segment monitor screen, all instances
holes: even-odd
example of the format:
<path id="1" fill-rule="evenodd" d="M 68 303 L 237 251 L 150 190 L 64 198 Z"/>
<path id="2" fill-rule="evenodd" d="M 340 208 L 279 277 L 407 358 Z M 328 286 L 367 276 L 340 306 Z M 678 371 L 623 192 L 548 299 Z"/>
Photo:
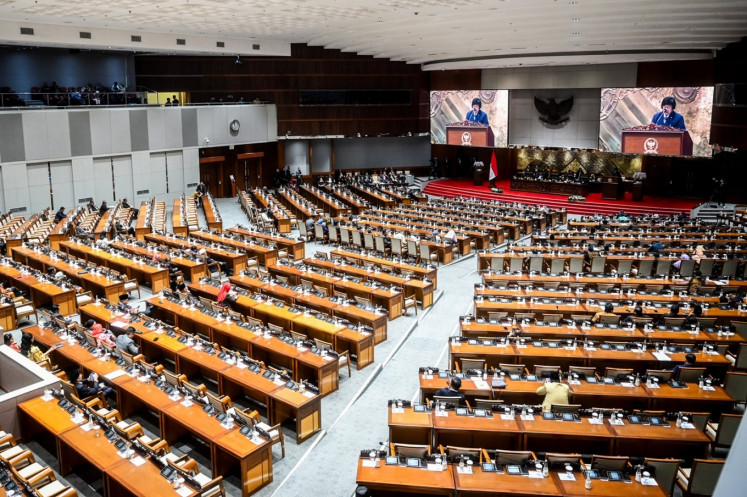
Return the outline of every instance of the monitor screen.
<path id="1" fill-rule="evenodd" d="M 434 91 L 430 93 L 431 143 L 464 146 L 507 147 L 508 109 L 508 90 L 456 90 L 454 91 Z"/>
<path id="2" fill-rule="evenodd" d="M 711 148 L 709 144 L 713 102 L 713 87 L 657 87 L 655 88 L 602 88 L 601 94 L 599 141 L 601 151 L 654 155 L 694 156 L 711 157 Z"/>

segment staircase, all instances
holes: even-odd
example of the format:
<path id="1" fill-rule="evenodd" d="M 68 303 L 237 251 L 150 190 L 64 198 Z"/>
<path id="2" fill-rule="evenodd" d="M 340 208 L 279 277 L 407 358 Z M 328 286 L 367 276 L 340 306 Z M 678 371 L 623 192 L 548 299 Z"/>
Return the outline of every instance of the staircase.
<path id="1" fill-rule="evenodd" d="M 713 203 L 704 203 L 691 210 L 691 217 L 700 219 L 709 222 L 716 222 L 719 220 L 719 216 L 726 215 L 733 215 L 735 212 L 735 204 L 727 204 L 723 207 L 721 207 L 717 204 Z"/>

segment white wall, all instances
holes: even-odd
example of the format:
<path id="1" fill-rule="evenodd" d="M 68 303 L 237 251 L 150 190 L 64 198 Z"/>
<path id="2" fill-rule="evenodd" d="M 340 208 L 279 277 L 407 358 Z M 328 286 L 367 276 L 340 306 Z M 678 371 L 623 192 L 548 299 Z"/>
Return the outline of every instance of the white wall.
<path id="1" fill-rule="evenodd" d="M 509 102 L 509 145 L 528 145 L 554 147 L 587 148 L 598 148 L 600 93 L 599 89 L 547 89 L 543 90 L 511 90 Z M 540 120 L 540 115 L 535 106 L 534 100 L 535 96 L 546 102 L 553 97 L 556 103 L 573 96 L 574 102 L 567 121 L 559 125 L 549 125 Z"/>
<path id="2" fill-rule="evenodd" d="M 14 134 L 12 139 L 0 140 L 0 210 L 24 209 L 28 212 L 38 212 L 48 207 L 66 206 L 70 210 L 92 196 L 97 203 L 106 200 L 110 203 L 126 197 L 135 205 L 156 195 L 167 202 L 184 193 L 193 191 L 199 180 L 199 147 L 206 146 L 205 138 L 214 146 L 272 142 L 277 140 L 275 105 L 252 105 L 189 107 L 78 108 L 71 110 L 49 109 L 34 111 L 12 111 L 0 114 L 0 135 Z M 239 132 L 232 132 L 228 126 L 234 119 L 240 122 Z M 49 189 L 49 168 L 52 172 L 52 198 Z"/>

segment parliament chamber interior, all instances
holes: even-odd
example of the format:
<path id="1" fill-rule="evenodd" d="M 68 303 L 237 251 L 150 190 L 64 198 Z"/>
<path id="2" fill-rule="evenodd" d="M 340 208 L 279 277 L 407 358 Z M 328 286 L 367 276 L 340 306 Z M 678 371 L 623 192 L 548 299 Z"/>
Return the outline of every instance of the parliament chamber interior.
<path id="1" fill-rule="evenodd" d="M 0 5 L 0 494 L 45 497 L 102 496 L 434 496 L 695 497 L 743 495 L 747 479 L 741 462 L 747 451 L 747 202 L 745 67 L 747 8 L 737 0 L 714 3 L 509 0 L 498 2 L 237 2 L 79 2 L 73 10 L 50 0 L 13 0 Z"/>

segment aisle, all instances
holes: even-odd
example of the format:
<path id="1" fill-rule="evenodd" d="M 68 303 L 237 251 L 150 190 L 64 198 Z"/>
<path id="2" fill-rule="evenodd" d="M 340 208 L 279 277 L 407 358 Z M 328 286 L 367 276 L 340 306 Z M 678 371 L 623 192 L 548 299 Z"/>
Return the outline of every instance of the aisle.
<path id="1" fill-rule="evenodd" d="M 394 398 L 411 400 L 418 390 L 417 370 L 419 366 L 434 365 L 445 368 L 447 358 L 445 354 L 448 336 L 457 329 L 458 316 L 471 309 L 474 284 L 479 281 L 474 257 L 469 257 L 446 267 L 439 267 L 439 290 L 443 292 L 436 304 L 425 314 L 419 309 L 418 324 L 397 350 L 393 350 L 402 334 L 390 333 L 388 341 L 376 347 L 376 364 L 362 371 L 368 380 L 375 376 L 359 398 L 335 419 L 323 422 L 328 433 L 312 448 L 313 440 L 301 447 L 309 452 L 306 458 L 294 469 L 287 480 L 283 482 L 284 476 L 276 472 L 273 484 L 258 493 L 260 497 L 292 497 L 308 494 L 310 485 L 324 487 L 326 497 L 348 497 L 354 493 L 357 456 L 361 449 L 376 447 L 380 441 L 388 442 L 387 400 Z M 343 389 L 351 385 L 340 385 Z"/>

